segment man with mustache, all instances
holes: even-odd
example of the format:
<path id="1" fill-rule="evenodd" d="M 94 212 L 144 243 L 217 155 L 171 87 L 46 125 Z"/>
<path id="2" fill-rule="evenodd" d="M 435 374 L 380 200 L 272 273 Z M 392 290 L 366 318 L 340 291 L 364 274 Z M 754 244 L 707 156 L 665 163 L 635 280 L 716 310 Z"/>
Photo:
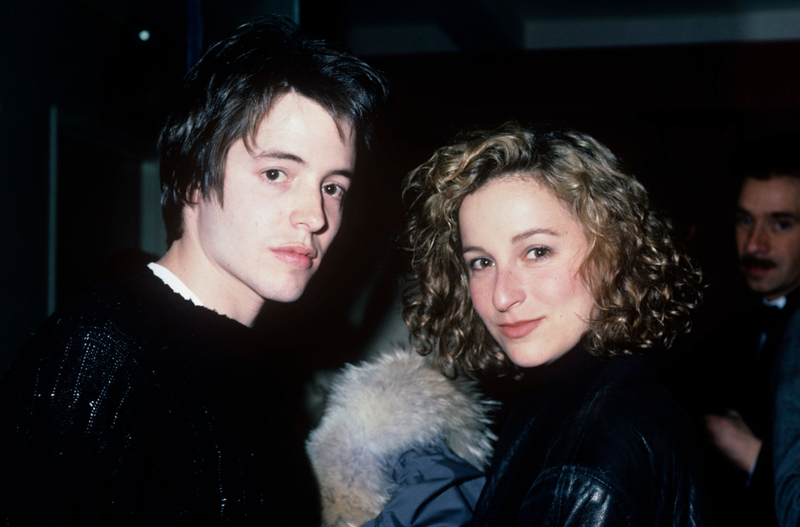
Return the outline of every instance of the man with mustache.
<path id="1" fill-rule="evenodd" d="M 293 441 L 288 418 L 276 353 L 269 342 L 255 342 L 250 327 L 267 300 L 273 313 L 301 295 L 340 228 L 347 192 L 358 183 L 363 159 L 371 144 L 374 114 L 387 96 L 383 76 L 337 46 L 307 37 L 290 21 L 272 18 L 241 26 L 234 35 L 213 46 L 185 78 L 183 90 L 159 137 L 162 205 L 169 246 L 162 260 L 107 283 L 50 317 L 23 348 L 0 386 L 0 522 L 4 525 L 318 525 L 317 492 L 298 441 Z"/>
<path id="2" fill-rule="evenodd" d="M 723 382 L 711 381 L 718 398 L 715 412 L 705 415 L 705 424 L 713 445 L 745 478 L 742 497 L 743 510 L 736 512 L 737 521 L 743 521 L 741 514 L 748 515 L 753 524 L 766 525 L 775 524 L 775 478 L 780 471 L 779 464 L 786 463 L 787 433 L 773 433 L 776 422 L 788 419 L 799 420 L 800 414 L 789 417 L 786 405 L 775 402 L 775 375 L 800 359 L 800 349 L 786 342 L 785 336 L 799 329 L 790 320 L 800 304 L 800 160 L 796 154 L 799 144 L 796 137 L 774 137 L 753 143 L 733 161 L 741 180 L 735 215 L 735 236 L 739 266 L 749 289 L 759 297 L 754 306 L 741 316 L 730 320 L 726 326 L 730 344 L 715 373 Z M 728 503 L 737 503 L 734 496 L 726 495 Z M 782 445 L 772 450 L 777 439 Z"/>

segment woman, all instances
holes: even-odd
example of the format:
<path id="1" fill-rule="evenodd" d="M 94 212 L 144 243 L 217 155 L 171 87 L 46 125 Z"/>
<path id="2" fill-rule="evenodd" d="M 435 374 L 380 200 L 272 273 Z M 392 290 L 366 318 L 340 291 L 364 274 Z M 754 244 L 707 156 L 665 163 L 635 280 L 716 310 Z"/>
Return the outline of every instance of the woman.
<path id="1" fill-rule="evenodd" d="M 700 299 L 700 274 L 671 241 L 669 223 L 649 208 L 646 192 L 606 147 L 584 133 L 557 128 L 526 130 L 509 123 L 501 129 L 437 151 L 431 159 L 408 176 L 404 192 L 414 202 L 405 239 L 411 251 L 415 282 L 406 293 L 404 315 L 416 350 L 434 354 L 440 369 L 452 376 L 462 369 L 474 375 L 494 375 L 511 371 L 537 378 L 536 387 L 521 400 L 506 422 L 472 521 L 472 525 L 643 525 L 704 525 L 707 521 L 700 486 L 694 436 L 688 419 L 656 380 L 646 350 L 667 347 L 690 328 L 690 314 Z"/>

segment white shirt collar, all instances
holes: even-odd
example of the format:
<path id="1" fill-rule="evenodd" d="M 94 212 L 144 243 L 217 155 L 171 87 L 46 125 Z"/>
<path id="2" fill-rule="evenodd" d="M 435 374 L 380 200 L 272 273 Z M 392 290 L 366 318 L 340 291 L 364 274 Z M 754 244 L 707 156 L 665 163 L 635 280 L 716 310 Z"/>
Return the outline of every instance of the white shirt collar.
<path id="1" fill-rule="evenodd" d="M 787 301 L 786 296 L 782 296 L 778 298 L 773 300 L 762 299 L 763 304 L 768 306 L 777 307 L 782 310 L 785 306 Z"/>
<path id="2" fill-rule="evenodd" d="M 202 302 L 179 278 L 166 268 L 154 262 L 147 265 L 149 269 L 175 292 L 181 295 L 183 298 L 192 302 L 197 306 L 203 306 Z"/>

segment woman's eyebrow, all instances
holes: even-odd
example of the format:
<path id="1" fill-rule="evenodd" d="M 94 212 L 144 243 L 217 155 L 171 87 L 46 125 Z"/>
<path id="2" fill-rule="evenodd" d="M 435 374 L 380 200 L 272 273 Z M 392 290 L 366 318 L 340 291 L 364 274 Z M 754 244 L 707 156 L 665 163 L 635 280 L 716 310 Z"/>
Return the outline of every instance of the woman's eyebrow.
<path id="1" fill-rule="evenodd" d="M 523 240 L 535 235 L 540 234 L 546 234 L 559 237 L 560 233 L 552 229 L 546 228 L 535 228 L 527 230 L 512 237 L 511 242 L 516 243 Z"/>
<path id="2" fill-rule="evenodd" d="M 478 246 L 467 246 L 462 248 L 462 255 L 467 253 L 471 251 L 475 251 L 484 252 L 482 248 Z"/>
<path id="3" fill-rule="evenodd" d="M 511 242 L 513 244 L 538 234 L 545 234 L 553 236 L 560 236 L 562 233 L 549 228 L 533 228 L 518 234 L 512 237 Z M 462 254 L 465 254 L 471 251 L 485 251 L 479 246 L 466 246 L 462 248 Z"/>

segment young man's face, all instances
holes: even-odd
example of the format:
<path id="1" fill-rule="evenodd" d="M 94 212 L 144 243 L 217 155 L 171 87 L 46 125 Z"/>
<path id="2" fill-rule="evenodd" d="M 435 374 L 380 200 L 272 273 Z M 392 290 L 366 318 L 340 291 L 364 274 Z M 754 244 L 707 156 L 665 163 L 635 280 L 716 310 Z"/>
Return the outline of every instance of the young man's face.
<path id="1" fill-rule="evenodd" d="M 200 198 L 184 212 L 187 223 L 193 223 L 206 283 L 195 286 L 208 290 L 207 296 L 224 296 L 219 301 L 231 303 L 245 302 L 259 309 L 265 299 L 287 302 L 298 298 L 317 269 L 340 226 L 344 196 L 350 185 L 356 157 L 353 133 L 349 127 L 341 126 L 343 137 L 333 118 L 316 102 L 291 92 L 277 101 L 261 124 L 249 152 L 242 139 L 231 144 L 225 163 L 222 206 L 214 193 L 207 199 Z M 217 308 L 229 315 L 231 309 Z"/>
<path id="2" fill-rule="evenodd" d="M 764 180 L 748 178 L 744 181 L 738 200 L 735 233 L 740 266 L 750 288 L 771 300 L 787 294 L 800 285 L 800 178 L 779 176 Z"/>

